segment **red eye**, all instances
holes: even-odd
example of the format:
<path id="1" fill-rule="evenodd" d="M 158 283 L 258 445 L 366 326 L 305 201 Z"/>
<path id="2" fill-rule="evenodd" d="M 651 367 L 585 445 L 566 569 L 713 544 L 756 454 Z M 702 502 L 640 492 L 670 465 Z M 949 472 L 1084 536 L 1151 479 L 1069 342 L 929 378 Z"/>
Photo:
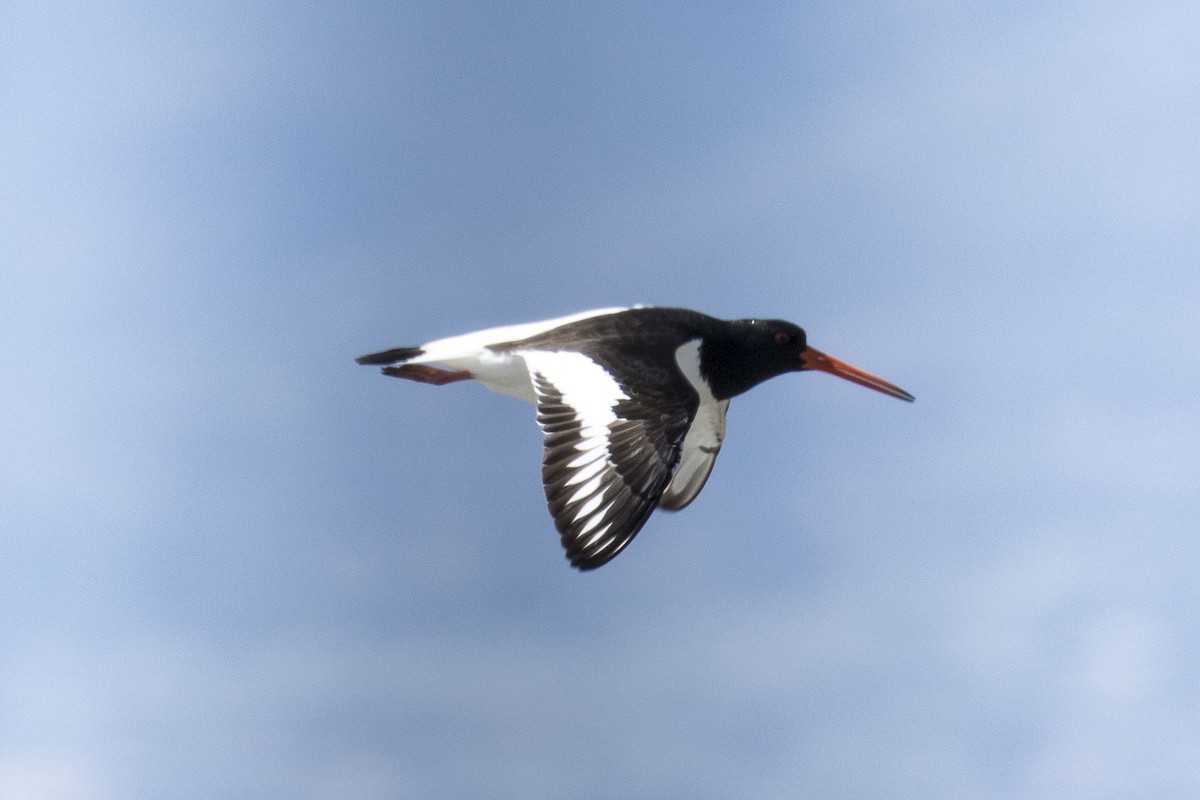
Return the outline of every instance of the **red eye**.
<path id="1" fill-rule="evenodd" d="M 790 335 L 784 331 L 777 331 L 772 338 L 777 345 L 784 345 L 789 343 L 791 339 Z"/>

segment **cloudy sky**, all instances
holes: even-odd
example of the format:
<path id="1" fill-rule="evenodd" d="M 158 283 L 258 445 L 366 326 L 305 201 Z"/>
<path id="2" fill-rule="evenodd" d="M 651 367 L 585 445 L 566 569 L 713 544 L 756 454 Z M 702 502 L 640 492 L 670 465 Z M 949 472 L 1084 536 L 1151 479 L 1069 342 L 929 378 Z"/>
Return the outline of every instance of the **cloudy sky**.
<path id="1" fill-rule="evenodd" d="M 1200 795 L 1200 335 L 1200 37 L 1195 2 L 590 4 L 15 2 L 0 14 L 0 799 L 403 798 L 1171 798 Z M 784 376 L 734 401 L 725 451 L 704 494 L 684 513 L 659 513 L 618 560 L 589 575 L 568 568 L 540 493 L 540 439 L 530 407 L 467 383 L 438 388 L 385 379 L 353 356 L 479 328 L 631 303 L 689 306 L 721 317 L 778 316 L 803 324 L 815 346 L 900 384 L 919 398 L 910 406 L 821 375 Z"/>

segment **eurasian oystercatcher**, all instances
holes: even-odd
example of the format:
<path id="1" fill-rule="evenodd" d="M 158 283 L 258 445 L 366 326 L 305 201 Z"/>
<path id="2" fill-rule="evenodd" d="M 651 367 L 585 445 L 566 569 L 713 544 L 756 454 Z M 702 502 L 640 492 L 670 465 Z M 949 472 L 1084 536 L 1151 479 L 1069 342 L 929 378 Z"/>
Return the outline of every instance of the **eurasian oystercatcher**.
<path id="1" fill-rule="evenodd" d="M 581 570 L 595 569 L 618 555 L 640 530 L 656 507 L 676 511 L 688 505 L 703 488 L 723 443 L 726 412 L 731 398 L 774 376 L 793 371 L 821 370 L 902 400 L 912 401 L 914 396 L 892 384 L 807 346 L 805 330 L 786 321 L 753 319 L 725 321 L 683 308 L 634 307 L 601 309 L 541 322 L 493 328 L 358 357 L 358 364 L 383 365 L 383 374 L 436 385 L 474 378 L 491 390 L 533 403 L 545 437 L 542 476 L 547 501 L 571 565 Z"/>

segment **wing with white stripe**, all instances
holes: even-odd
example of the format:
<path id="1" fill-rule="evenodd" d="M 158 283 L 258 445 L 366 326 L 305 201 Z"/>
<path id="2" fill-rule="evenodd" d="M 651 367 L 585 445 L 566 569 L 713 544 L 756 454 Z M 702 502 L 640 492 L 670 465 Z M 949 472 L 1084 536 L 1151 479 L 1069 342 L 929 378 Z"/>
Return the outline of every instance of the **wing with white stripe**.
<path id="1" fill-rule="evenodd" d="M 698 396 L 699 401 L 692 423 L 682 447 L 681 462 L 660 501 L 660 507 L 669 510 L 679 510 L 691 503 L 703 488 L 712 470 L 724 439 L 726 414 L 730 399 L 717 400 L 700 371 L 700 340 L 692 339 L 676 349 L 675 360 L 681 372 Z"/>
<path id="2" fill-rule="evenodd" d="M 549 507 L 572 565 L 585 570 L 598 567 L 615 557 L 636 535 L 656 507 L 677 466 L 693 408 L 662 405 L 657 397 L 653 402 L 635 400 L 600 366 L 580 352 L 523 351 L 537 396 L 538 421 L 546 435 L 542 477 Z"/>
<path id="3" fill-rule="evenodd" d="M 729 405 L 729 399 L 700 404 L 683 444 L 680 463 L 662 496 L 659 504 L 661 508 L 673 511 L 682 509 L 692 502 L 704 486 L 712 470 L 723 443 L 726 412 Z"/>

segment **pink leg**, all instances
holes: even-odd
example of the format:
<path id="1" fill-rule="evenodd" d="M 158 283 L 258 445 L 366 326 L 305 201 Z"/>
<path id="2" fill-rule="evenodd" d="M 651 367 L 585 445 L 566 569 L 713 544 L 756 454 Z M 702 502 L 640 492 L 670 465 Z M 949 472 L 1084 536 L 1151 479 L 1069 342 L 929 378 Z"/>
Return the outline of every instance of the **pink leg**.
<path id="1" fill-rule="evenodd" d="M 445 370 L 425 365 L 418 364 L 414 365 L 390 366 L 382 369 L 383 373 L 392 377 L 401 378 L 434 385 L 443 385 L 448 383 L 474 378 L 469 372 L 464 370 Z"/>

